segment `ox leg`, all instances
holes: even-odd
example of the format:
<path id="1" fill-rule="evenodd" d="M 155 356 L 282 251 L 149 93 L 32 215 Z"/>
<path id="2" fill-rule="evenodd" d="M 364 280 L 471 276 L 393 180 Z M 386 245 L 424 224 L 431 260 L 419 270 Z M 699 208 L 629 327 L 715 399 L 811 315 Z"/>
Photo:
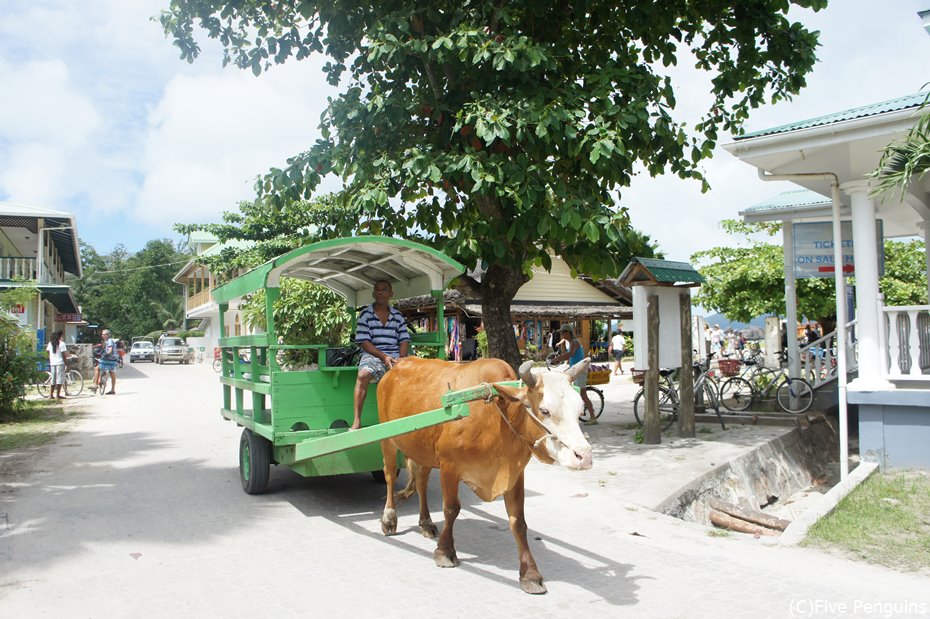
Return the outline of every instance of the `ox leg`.
<path id="1" fill-rule="evenodd" d="M 460 511 L 461 506 L 458 495 L 459 485 L 459 479 L 455 474 L 440 468 L 440 479 L 443 498 L 444 526 L 434 554 L 434 559 L 437 566 L 442 567 L 455 567 L 459 564 L 454 547 L 453 532 L 454 522 Z"/>
<path id="2" fill-rule="evenodd" d="M 384 465 L 384 472 L 387 492 L 385 505 L 381 519 L 382 534 L 389 535 L 396 533 L 397 523 L 397 519 L 394 493 L 393 489 L 397 474 L 396 460 L 397 456 L 397 449 L 391 440 L 385 440 L 381 442 Z"/>
<path id="3" fill-rule="evenodd" d="M 519 478 L 512 488 L 504 494 L 505 504 L 509 520 L 509 526 L 518 548 L 520 584 L 523 591 L 533 594 L 545 594 L 547 590 L 530 550 L 527 539 L 527 527 L 524 515 L 524 499 L 525 495 L 523 474 Z"/>
<path id="4" fill-rule="evenodd" d="M 413 470 L 419 502 L 419 525 L 423 536 L 429 539 L 435 539 L 438 534 L 438 529 L 432 520 L 428 506 L 427 497 L 428 486 L 431 469 L 427 466 L 415 465 Z"/>

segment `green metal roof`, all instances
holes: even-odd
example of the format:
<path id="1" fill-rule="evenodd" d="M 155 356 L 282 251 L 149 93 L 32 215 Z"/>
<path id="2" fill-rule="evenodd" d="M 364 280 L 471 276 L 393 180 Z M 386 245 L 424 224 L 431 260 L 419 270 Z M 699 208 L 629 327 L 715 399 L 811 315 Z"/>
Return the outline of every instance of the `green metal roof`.
<path id="1" fill-rule="evenodd" d="M 700 284 L 706 281 L 689 263 L 637 257 L 632 259 L 618 280 L 624 285 L 629 285 L 638 281 L 646 281 L 641 279 L 635 279 L 628 281 L 636 269 L 637 265 L 641 265 L 652 277 L 656 283 L 669 284 L 680 284 L 689 283 Z"/>
<path id="2" fill-rule="evenodd" d="M 765 201 L 756 204 L 747 208 L 744 212 L 751 212 L 755 213 L 765 211 L 791 210 L 799 207 L 820 206 L 832 206 L 832 200 L 816 192 L 805 189 L 784 192 Z"/>
<path id="3" fill-rule="evenodd" d="M 860 107 L 854 108 L 809 119 L 748 133 L 733 137 L 735 141 L 801 130 L 821 126 L 898 111 L 910 108 L 917 108 L 926 101 L 930 93 L 922 92 Z"/>
<path id="4" fill-rule="evenodd" d="M 342 295 L 349 306 L 354 307 L 371 303 L 373 285 L 378 279 L 391 282 L 395 298 L 405 298 L 427 294 L 434 290 L 444 290 L 450 281 L 465 271 L 464 266 L 433 248 L 411 241 L 384 237 L 364 236 L 328 240 L 302 246 L 272 260 L 215 289 L 212 296 L 219 303 L 225 303 L 260 289 L 279 287 L 281 277 L 291 277 L 321 284 Z"/>

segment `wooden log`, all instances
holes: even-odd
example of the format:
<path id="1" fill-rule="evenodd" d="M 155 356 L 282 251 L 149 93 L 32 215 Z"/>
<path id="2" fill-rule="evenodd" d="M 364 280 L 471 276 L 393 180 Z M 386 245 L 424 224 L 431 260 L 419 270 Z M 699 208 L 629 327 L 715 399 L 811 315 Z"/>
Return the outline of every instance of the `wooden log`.
<path id="1" fill-rule="evenodd" d="M 683 291 L 679 296 L 681 371 L 679 385 L 679 408 L 678 429 L 680 437 L 695 438 L 695 412 L 694 377 L 692 369 L 691 302 L 691 294 Z"/>
<path id="2" fill-rule="evenodd" d="M 707 504 L 713 509 L 742 520 L 780 531 L 784 531 L 790 523 L 790 521 L 756 510 L 748 509 L 729 503 L 715 497 L 712 497 L 707 500 Z"/>
<path id="3" fill-rule="evenodd" d="M 655 445 L 661 443 L 661 431 L 659 415 L 659 392 L 658 388 L 659 368 L 659 301 L 657 295 L 653 294 L 647 298 L 647 365 L 644 384 L 645 394 L 645 416 L 643 424 L 643 444 Z"/>
<path id="4" fill-rule="evenodd" d="M 762 536 L 775 536 L 779 534 L 774 530 L 744 521 L 715 510 L 711 510 L 710 515 L 710 519 L 711 523 L 718 527 L 738 532 Z"/>

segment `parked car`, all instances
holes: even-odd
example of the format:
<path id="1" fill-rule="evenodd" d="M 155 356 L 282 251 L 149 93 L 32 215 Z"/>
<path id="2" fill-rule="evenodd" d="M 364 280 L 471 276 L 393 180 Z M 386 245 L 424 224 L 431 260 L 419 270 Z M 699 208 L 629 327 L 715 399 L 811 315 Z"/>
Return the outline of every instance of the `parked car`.
<path id="1" fill-rule="evenodd" d="M 186 364 L 190 362 L 190 351 L 187 345 L 182 338 L 169 336 L 160 338 L 155 348 L 155 363 L 160 364 L 170 361 Z"/>
<path id="2" fill-rule="evenodd" d="M 137 341 L 133 343 L 129 352 L 129 359 L 130 363 L 137 361 L 155 361 L 155 347 L 151 342 L 145 341 Z"/>

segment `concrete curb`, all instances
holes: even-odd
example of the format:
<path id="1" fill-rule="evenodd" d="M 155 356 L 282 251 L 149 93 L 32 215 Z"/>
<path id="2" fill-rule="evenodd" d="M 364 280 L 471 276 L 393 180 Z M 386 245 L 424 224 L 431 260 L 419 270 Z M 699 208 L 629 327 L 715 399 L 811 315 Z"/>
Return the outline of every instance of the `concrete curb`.
<path id="1" fill-rule="evenodd" d="M 878 469 L 878 463 L 872 462 L 861 462 L 845 479 L 836 485 L 798 516 L 792 522 L 778 538 L 779 545 L 796 546 L 805 538 L 810 528 L 818 521 L 832 512 L 840 501 Z"/>

